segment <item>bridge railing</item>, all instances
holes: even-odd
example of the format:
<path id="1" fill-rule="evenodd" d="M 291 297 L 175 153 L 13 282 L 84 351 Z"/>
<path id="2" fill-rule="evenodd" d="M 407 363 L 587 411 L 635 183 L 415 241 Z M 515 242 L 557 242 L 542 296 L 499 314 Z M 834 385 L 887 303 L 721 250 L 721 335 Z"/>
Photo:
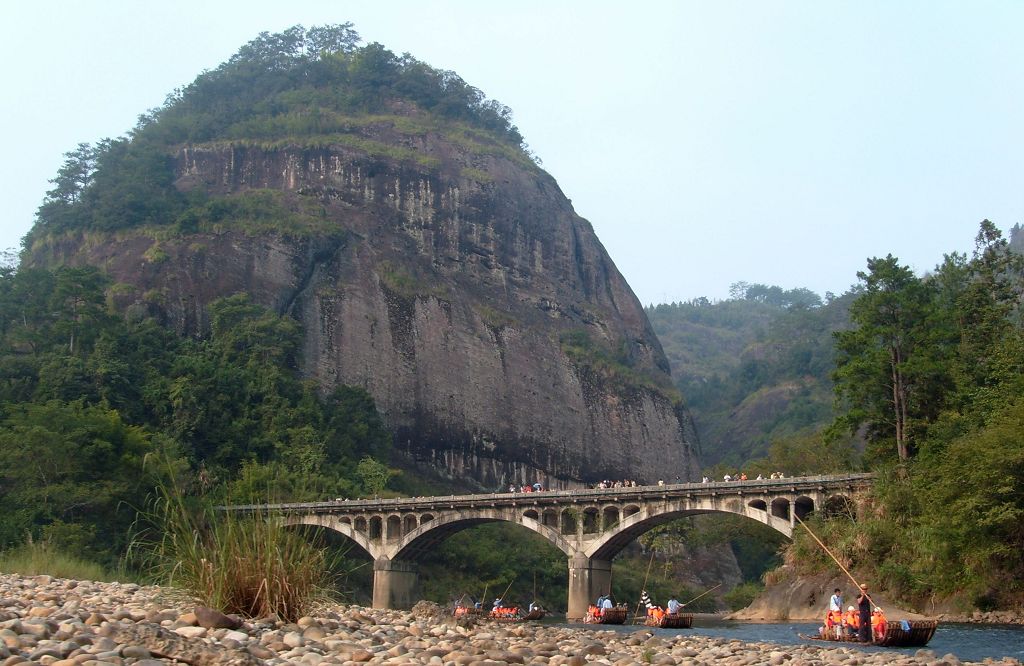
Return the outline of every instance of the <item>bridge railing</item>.
<path id="1" fill-rule="evenodd" d="M 848 474 L 737 481 L 689 482 L 685 483 L 597 489 L 552 490 L 528 492 L 503 492 L 440 496 L 396 498 L 341 499 L 312 502 L 238 505 L 217 507 L 222 510 L 242 512 L 327 513 L 353 511 L 423 510 L 491 505 L 497 506 L 548 505 L 608 501 L 649 500 L 655 497 L 677 497 L 689 495 L 744 494 L 795 492 L 832 487 L 838 489 L 870 484 L 875 475 L 867 473 L 852 473 Z"/>

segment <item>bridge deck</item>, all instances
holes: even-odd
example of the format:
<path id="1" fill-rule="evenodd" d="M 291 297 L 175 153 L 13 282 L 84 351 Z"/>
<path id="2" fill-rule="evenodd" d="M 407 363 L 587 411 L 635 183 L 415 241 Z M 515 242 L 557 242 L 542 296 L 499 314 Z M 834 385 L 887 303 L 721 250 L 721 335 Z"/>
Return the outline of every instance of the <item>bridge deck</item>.
<path id="1" fill-rule="evenodd" d="M 600 489 L 556 490 L 524 493 L 516 492 L 382 499 L 377 498 L 334 500 L 316 502 L 238 505 L 219 507 L 224 510 L 242 512 L 299 513 L 341 513 L 367 511 L 424 511 L 486 506 L 552 506 L 579 503 L 645 501 L 662 498 L 666 499 L 723 495 L 756 495 L 844 489 L 869 485 L 874 475 L 866 473 L 723 482 L 688 483 Z"/>

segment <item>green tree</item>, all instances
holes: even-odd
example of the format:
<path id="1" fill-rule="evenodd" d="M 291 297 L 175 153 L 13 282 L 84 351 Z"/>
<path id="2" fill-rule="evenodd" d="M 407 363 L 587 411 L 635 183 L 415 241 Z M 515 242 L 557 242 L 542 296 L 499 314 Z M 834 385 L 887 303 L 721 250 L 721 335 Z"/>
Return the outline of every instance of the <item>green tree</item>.
<path id="1" fill-rule="evenodd" d="M 88 266 L 79 268 L 60 268 L 55 275 L 56 280 L 50 302 L 56 316 L 54 332 L 65 339 L 68 353 L 72 355 L 86 347 L 96 338 L 107 322 L 104 295 L 104 289 L 108 282 L 107 277 L 94 267 Z"/>
<path id="2" fill-rule="evenodd" d="M 6 546 L 23 541 L 26 533 L 39 537 L 52 524 L 92 526 L 83 531 L 96 535 L 89 544 L 89 555 L 109 554 L 124 545 L 127 528 L 135 516 L 130 506 L 145 496 L 147 488 L 143 471 L 143 459 L 152 448 L 150 439 L 142 429 L 124 423 L 117 412 L 87 405 L 80 401 L 69 403 L 52 402 L 9 406 L 0 431 L 0 503 L 5 509 L 0 515 L 0 545 Z"/>
<path id="3" fill-rule="evenodd" d="M 391 476 L 391 472 L 386 465 L 369 456 L 364 456 L 357 465 L 357 473 L 365 490 L 372 495 L 377 496 L 385 489 Z"/>
<path id="4" fill-rule="evenodd" d="M 923 394 L 932 383 L 930 373 L 941 372 L 929 359 L 929 326 L 932 310 L 933 289 L 930 284 L 917 278 L 909 268 L 902 266 L 891 254 L 881 259 L 875 258 L 868 260 L 868 271 L 858 273 L 863 290 L 850 307 L 850 319 L 854 328 L 836 333 L 837 367 L 833 375 L 837 397 L 847 405 L 848 411 L 836 421 L 854 432 L 866 425 L 868 441 L 894 441 L 899 460 L 907 460 L 913 452 L 914 421 L 927 407 L 928 401 Z"/>

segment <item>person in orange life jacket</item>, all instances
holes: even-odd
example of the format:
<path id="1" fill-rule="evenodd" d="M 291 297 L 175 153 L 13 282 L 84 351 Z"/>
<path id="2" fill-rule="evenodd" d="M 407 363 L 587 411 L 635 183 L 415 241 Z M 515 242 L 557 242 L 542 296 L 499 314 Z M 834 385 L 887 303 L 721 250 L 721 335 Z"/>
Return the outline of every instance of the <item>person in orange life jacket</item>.
<path id="1" fill-rule="evenodd" d="M 873 637 L 873 640 L 877 641 L 884 638 L 887 627 L 887 622 L 883 611 L 879 608 L 875 607 L 872 616 L 871 624 Z"/>
<path id="2" fill-rule="evenodd" d="M 858 621 L 859 617 L 855 607 L 851 605 L 848 608 L 843 620 L 846 635 L 851 637 L 856 635 L 859 627 Z"/>

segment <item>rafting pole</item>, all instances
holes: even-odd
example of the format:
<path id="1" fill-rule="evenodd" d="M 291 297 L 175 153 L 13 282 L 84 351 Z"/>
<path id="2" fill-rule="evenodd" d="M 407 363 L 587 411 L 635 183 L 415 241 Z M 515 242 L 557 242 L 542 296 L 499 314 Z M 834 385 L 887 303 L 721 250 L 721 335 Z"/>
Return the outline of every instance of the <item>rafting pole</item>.
<path id="1" fill-rule="evenodd" d="M 806 529 L 808 533 L 850 579 L 860 591 L 860 584 L 846 568 L 842 564 L 823 542 L 818 537 L 802 519 L 794 512 L 792 516 Z M 874 608 L 875 604 L 870 595 L 865 591 L 861 590 Z"/>
<path id="2" fill-rule="evenodd" d="M 651 556 L 642 587 L 642 593 L 646 591 L 647 584 L 655 553 L 652 547 Z M 639 617 L 639 612 L 642 601 L 638 600 L 637 606 L 633 618 L 633 625 L 637 624 L 637 620 Z"/>
<path id="3" fill-rule="evenodd" d="M 503 594 L 499 597 L 503 604 L 505 603 L 505 598 L 511 586 L 515 581 L 515 578 L 513 577 Z"/>
<path id="4" fill-rule="evenodd" d="M 722 586 L 722 583 L 719 584 L 707 590 L 696 597 L 680 605 L 685 606 L 699 599 L 713 591 L 718 588 Z"/>

